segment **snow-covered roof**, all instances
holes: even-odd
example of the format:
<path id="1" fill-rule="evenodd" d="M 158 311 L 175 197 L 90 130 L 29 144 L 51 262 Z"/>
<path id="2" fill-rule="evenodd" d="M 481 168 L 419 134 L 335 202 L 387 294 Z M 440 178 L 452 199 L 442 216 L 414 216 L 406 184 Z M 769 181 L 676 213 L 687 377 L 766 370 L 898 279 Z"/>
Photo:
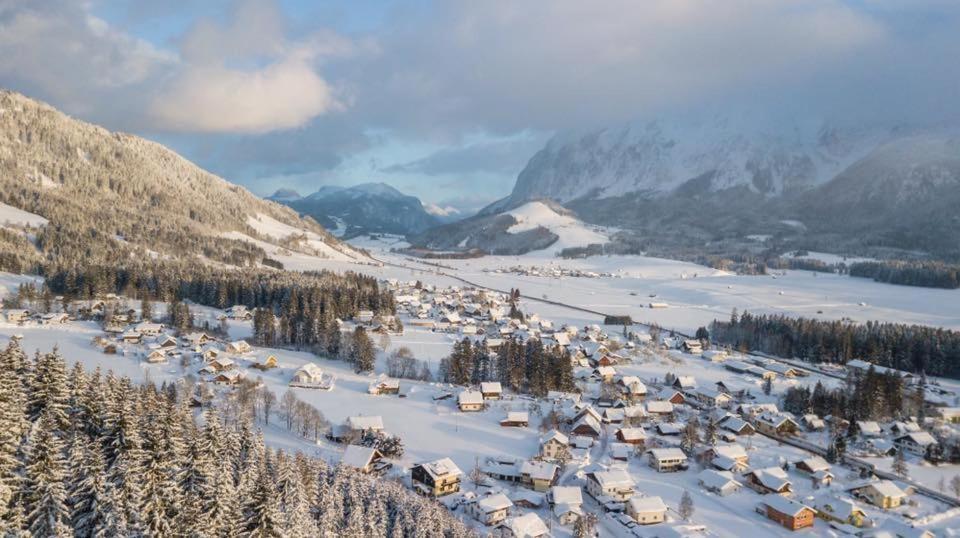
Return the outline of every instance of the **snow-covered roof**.
<path id="1" fill-rule="evenodd" d="M 780 513 L 791 516 L 796 516 L 804 510 L 812 510 L 811 508 L 793 500 L 779 495 L 769 495 L 764 497 L 763 503 Z"/>
<path id="2" fill-rule="evenodd" d="M 706 487 L 712 489 L 722 489 L 730 485 L 737 486 L 741 484 L 734 479 L 733 472 L 708 469 L 699 473 L 698 480 Z"/>
<path id="3" fill-rule="evenodd" d="M 348 424 L 351 429 L 356 430 L 366 430 L 370 429 L 375 430 L 383 430 L 384 428 L 383 420 L 381 416 L 352 416 L 348 418 Z"/>
<path id="4" fill-rule="evenodd" d="M 500 493 L 483 497 L 476 502 L 480 510 L 485 513 L 490 513 L 509 508 L 513 506 L 513 502 L 505 495 Z"/>
<path id="5" fill-rule="evenodd" d="M 630 488 L 634 486 L 634 481 L 626 471 L 621 469 L 612 469 L 605 471 L 597 471 L 590 474 L 594 479 L 603 489 L 612 488 Z"/>
<path id="6" fill-rule="evenodd" d="M 903 498 L 907 496 L 907 494 L 893 482 L 889 480 L 879 480 L 881 481 L 872 482 L 864 485 L 856 486 L 851 489 L 857 489 L 872 488 L 885 497 L 898 498 Z"/>
<path id="7" fill-rule="evenodd" d="M 646 402 L 646 409 L 648 413 L 668 414 L 673 412 L 673 405 L 670 401 L 653 400 Z"/>
<path id="8" fill-rule="evenodd" d="M 546 443 L 552 440 L 555 440 L 560 443 L 564 445 L 569 444 L 569 440 L 568 436 L 556 430 L 551 430 L 543 439 L 542 443 Z"/>
<path id="9" fill-rule="evenodd" d="M 548 535 L 549 532 L 543 520 L 534 512 L 529 512 L 523 515 L 511 518 L 504 522 L 503 526 L 509 529 L 512 534 L 515 538 L 536 538 Z"/>
<path id="10" fill-rule="evenodd" d="M 623 440 L 627 441 L 631 441 L 645 439 L 646 435 L 644 429 L 641 427 L 628 427 L 626 428 L 620 428 L 618 431 L 619 435 Z"/>
<path id="11" fill-rule="evenodd" d="M 677 459 L 686 460 L 686 455 L 680 448 L 672 447 L 667 447 L 665 448 L 658 448 L 650 449 L 649 452 L 656 460 L 669 460 Z"/>
<path id="12" fill-rule="evenodd" d="M 533 479 L 540 480 L 551 480 L 557 475 L 559 468 L 557 465 L 552 463 L 539 461 L 525 461 L 521 467 L 521 474 L 528 475 Z"/>
<path id="13" fill-rule="evenodd" d="M 502 393 L 502 387 L 500 382 L 481 382 L 480 389 L 482 393 Z"/>
<path id="14" fill-rule="evenodd" d="M 578 486 L 553 486 L 550 491 L 550 495 L 553 503 L 558 504 L 577 505 L 582 504 L 583 500 L 582 495 L 582 489 Z"/>
<path id="15" fill-rule="evenodd" d="M 666 512 L 667 508 L 660 496 L 648 496 L 646 497 L 632 497 L 628 502 L 631 510 L 637 513 L 662 512 Z"/>
<path id="16" fill-rule="evenodd" d="M 936 439 L 929 433 L 925 431 L 920 431 L 918 432 L 911 432 L 896 438 L 898 442 L 904 439 L 908 439 L 920 446 L 926 447 L 926 446 L 937 443 Z"/>
<path id="17" fill-rule="evenodd" d="M 525 411 L 511 411 L 507 413 L 507 416 L 504 422 L 529 422 L 529 413 Z"/>
<path id="18" fill-rule="evenodd" d="M 459 393 L 458 397 L 458 401 L 460 405 L 471 404 L 483 404 L 483 396 L 481 392 L 477 391 L 470 390 L 466 390 Z"/>
<path id="19" fill-rule="evenodd" d="M 420 464 L 432 477 L 437 478 L 449 475 L 462 475 L 462 472 L 456 464 L 449 458 L 442 458 L 434 461 Z"/>
<path id="20" fill-rule="evenodd" d="M 344 465 L 363 469 L 372 461 L 377 453 L 375 448 L 356 445 L 348 445 L 342 457 L 341 462 Z"/>

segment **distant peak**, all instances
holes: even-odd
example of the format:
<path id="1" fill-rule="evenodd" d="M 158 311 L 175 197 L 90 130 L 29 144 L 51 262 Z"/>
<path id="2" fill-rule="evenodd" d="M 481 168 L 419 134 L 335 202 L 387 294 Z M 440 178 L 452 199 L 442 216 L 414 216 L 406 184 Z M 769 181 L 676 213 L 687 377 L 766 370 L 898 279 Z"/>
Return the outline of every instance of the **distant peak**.
<path id="1" fill-rule="evenodd" d="M 280 188 L 275 191 L 268 199 L 276 201 L 290 201 L 297 200 L 301 198 L 301 196 L 298 191 L 290 188 Z"/>

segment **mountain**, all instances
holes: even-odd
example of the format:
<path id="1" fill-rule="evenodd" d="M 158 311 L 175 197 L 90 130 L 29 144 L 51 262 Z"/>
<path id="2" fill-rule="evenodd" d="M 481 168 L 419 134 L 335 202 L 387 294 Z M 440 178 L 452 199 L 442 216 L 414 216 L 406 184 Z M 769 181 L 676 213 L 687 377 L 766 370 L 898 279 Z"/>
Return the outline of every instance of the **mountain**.
<path id="1" fill-rule="evenodd" d="M 282 202 L 304 215 L 311 217 L 332 230 L 341 237 L 349 238 L 367 233 L 386 233 L 403 235 L 419 233 L 439 224 L 440 220 L 426 211 L 418 198 L 407 195 L 384 183 L 367 183 L 350 187 L 326 186 L 305 197 Z"/>
<path id="2" fill-rule="evenodd" d="M 161 145 L 129 134 L 117 133 L 71 118 L 47 105 L 10 91 L 0 91 L 0 203 L 43 217 L 49 224 L 22 237 L 8 229 L 0 238 L 0 259 L 5 251 L 22 262 L 37 263 L 41 260 L 90 263 L 115 261 L 117 256 L 198 256 L 206 260 L 235 265 L 258 263 L 268 256 L 264 246 L 283 244 L 289 235 L 306 235 L 310 244 L 302 244 L 301 251 L 329 258 L 354 259 L 358 254 L 339 242 L 318 224 L 281 205 L 260 199 L 245 189 L 205 171 Z M 31 238 L 33 245 L 27 248 L 21 237 Z"/>
<path id="3" fill-rule="evenodd" d="M 266 198 L 266 199 L 280 203 L 290 202 L 298 200 L 302 197 L 296 190 L 287 188 L 280 188 L 271 195 Z"/>
<path id="4" fill-rule="evenodd" d="M 509 196 L 483 209 L 480 214 L 492 217 L 533 200 L 551 200 L 561 203 L 584 221 L 624 229 L 620 237 L 643 251 L 656 243 L 689 248 L 740 242 L 748 235 L 760 234 L 801 245 L 834 251 L 922 250 L 938 258 L 959 258 L 960 248 L 953 239 L 960 230 L 955 209 L 960 193 L 956 129 L 893 126 L 864 128 L 839 127 L 820 122 L 760 121 L 751 118 L 716 115 L 702 119 L 690 116 L 577 133 L 559 133 L 528 161 Z"/>

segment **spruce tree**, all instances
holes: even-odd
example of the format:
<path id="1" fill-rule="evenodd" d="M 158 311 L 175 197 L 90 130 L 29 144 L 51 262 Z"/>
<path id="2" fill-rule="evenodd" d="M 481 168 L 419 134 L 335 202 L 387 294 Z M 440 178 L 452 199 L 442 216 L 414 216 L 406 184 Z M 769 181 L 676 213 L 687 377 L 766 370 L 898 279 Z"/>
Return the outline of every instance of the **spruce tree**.
<path id="1" fill-rule="evenodd" d="M 21 496 L 26 517 L 25 524 L 32 536 L 57 537 L 71 535 L 68 523 L 70 514 L 66 502 L 67 496 L 65 482 L 63 444 L 57 433 L 57 410 L 53 407 L 48 407 L 29 433 L 27 458 Z"/>

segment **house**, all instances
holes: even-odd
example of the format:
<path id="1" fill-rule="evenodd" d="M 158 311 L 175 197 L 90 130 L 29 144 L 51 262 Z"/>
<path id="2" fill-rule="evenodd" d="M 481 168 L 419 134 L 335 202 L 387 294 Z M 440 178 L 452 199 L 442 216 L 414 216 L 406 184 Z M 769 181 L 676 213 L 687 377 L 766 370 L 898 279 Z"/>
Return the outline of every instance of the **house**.
<path id="1" fill-rule="evenodd" d="M 217 358 L 209 362 L 201 371 L 208 373 L 217 373 L 223 371 L 229 370 L 236 367 L 236 363 L 232 359 L 225 357 Z"/>
<path id="2" fill-rule="evenodd" d="M 854 503 L 846 499 L 840 499 L 830 494 L 825 494 L 815 498 L 813 504 L 818 516 L 827 521 L 850 525 L 857 527 L 862 527 L 869 522 L 866 513 Z"/>
<path id="3" fill-rule="evenodd" d="M 702 405 L 705 407 L 724 407 L 729 406 L 733 399 L 730 395 L 716 389 L 708 388 L 704 388 L 700 389 L 696 389 L 693 393 L 694 398 Z"/>
<path id="4" fill-rule="evenodd" d="M 392 379 L 381 376 L 368 386 L 368 393 L 376 395 L 395 395 L 400 393 L 400 383 L 398 379 Z"/>
<path id="5" fill-rule="evenodd" d="M 681 423 L 675 422 L 661 422 L 656 425 L 656 430 L 658 434 L 666 436 L 679 436 L 684 431 L 685 427 Z"/>
<path id="6" fill-rule="evenodd" d="M 541 493 L 524 489 L 519 489 L 510 493 L 509 496 L 514 505 L 520 507 L 532 509 L 536 509 L 542 507 L 544 504 L 544 499 L 545 495 Z"/>
<path id="7" fill-rule="evenodd" d="M 195 346 L 200 346 L 208 343 L 212 340 L 206 333 L 202 332 L 193 332 L 188 334 L 184 338 L 184 340 L 188 346 L 194 347 Z"/>
<path id="8" fill-rule="evenodd" d="M 168 359 L 166 354 L 162 351 L 158 349 L 154 349 L 147 354 L 144 360 L 149 363 L 154 364 L 166 363 Z"/>
<path id="9" fill-rule="evenodd" d="M 748 468 L 749 458 L 743 446 L 736 444 L 720 445 L 710 447 L 703 451 L 701 455 L 704 460 L 719 470 L 724 471 L 740 472 Z"/>
<path id="10" fill-rule="evenodd" d="M 692 376 L 677 376 L 674 380 L 671 386 L 675 389 L 685 393 L 692 390 L 696 389 L 697 386 L 695 378 Z"/>
<path id="11" fill-rule="evenodd" d="M 814 414 L 806 414 L 801 417 L 800 423 L 809 431 L 821 431 L 826 428 L 826 424 L 824 420 Z"/>
<path id="12" fill-rule="evenodd" d="M 831 484 L 834 476 L 831 472 L 831 465 L 823 458 L 819 456 L 813 456 L 793 463 L 795 470 L 806 475 L 810 476 L 816 486 L 826 486 Z"/>
<path id="13" fill-rule="evenodd" d="M 659 400 L 666 401 L 676 405 L 680 405 L 684 404 L 686 398 L 682 391 L 679 391 L 671 387 L 668 387 L 661 390 L 658 396 Z"/>
<path id="14" fill-rule="evenodd" d="M 529 416 L 528 412 L 522 411 L 512 411 L 507 413 L 507 417 L 499 422 L 502 427 L 527 427 L 529 424 Z"/>
<path id="15" fill-rule="evenodd" d="M 643 447 L 645 443 L 646 437 L 645 430 L 641 427 L 630 427 L 626 428 L 620 428 L 615 432 L 615 436 L 618 442 Z"/>
<path id="16" fill-rule="evenodd" d="M 461 412 L 473 412 L 482 411 L 484 408 L 484 400 L 481 392 L 468 389 L 459 393 L 458 398 L 458 407 Z"/>
<path id="17" fill-rule="evenodd" d="M 611 459 L 619 461 L 628 461 L 631 454 L 635 452 L 634 446 L 626 443 L 611 443 L 609 446 L 609 450 Z"/>
<path id="18" fill-rule="evenodd" d="M 596 413 L 592 414 L 584 414 L 575 422 L 571 428 L 571 434 L 579 436 L 587 436 L 596 439 L 600 437 L 602 430 L 601 421 L 595 417 Z"/>
<path id="19" fill-rule="evenodd" d="M 568 525 L 572 524 L 582 515 L 582 511 L 581 507 L 583 502 L 582 493 L 582 489 L 578 486 L 552 486 L 547 495 L 547 499 L 553 509 L 554 514 L 562 525 Z"/>
<path id="20" fill-rule="evenodd" d="M 563 455 L 568 455 L 569 438 L 564 434 L 554 430 L 546 435 L 541 443 L 540 450 L 540 456 L 545 459 L 558 459 Z"/>
<path id="21" fill-rule="evenodd" d="M 467 505 L 466 511 L 472 515 L 476 520 L 488 526 L 497 525 L 506 519 L 508 515 L 509 509 L 513 507 L 512 501 L 505 495 L 501 493 L 482 496 Z"/>
<path id="22" fill-rule="evenodd" d="M 720 427 L 725 430 L 729 431 L 739 436 L 745 436 L 752 435 L 757 431 L 753 425 L 739 417 L 735 416 L 730 416 L 719 423 Z"/>
<path id="23" fill-rule="evenodd" d="M 657 400 L 653 401 L 647 401 L 645 404 L 647 414 L 652 415 L 666 416 L 672 414 L 674 411 L 674 404 L 669 401 Z"/>
<path id="24" fill-rule="evenodd" d="M 622 376 L 617 380 L 617 385 L 623 395 L 631 401 L 639 401 L 644 399 L 647 393 L 647 388 L 643 382 L 636 376 Z"/>
<path id="25" fill-rule="evenodd" d="M 862 499 L 877 507 L 885 509 L 894 508 L 900 506 L 907 498 L 907 494 L 893 482 L 888 480 L 887 479 L 856 486 L 848 490 L 854 495 Z"/>
<path id="26" fill-rule="evenodd" d="M 265 371 L 277 367 L 278 363 L 277 359 L 274 355 L 270 355 L 260 363 L 253 364 L 252 367 Z"/>
<path id="27" fill-rule="evenodd" d="M 647 496 L 643 497 L 634 497 L 630 498 L 626 505 L 626 513 L 638 523 L 642 525 L 656 524 L 665 521 L 666 517 L 667 507 L 659 496 Z"/>
<path id="28" fill-rule="evenodd" d="M 248 320 L 252 319 L 253 315 L 245 305 L 234 305 L 226 309 L 226 314 L 228 318 L 238 320 Z"/>
<path id="29" fill-rule="evenodd" d="M 142 335 L 135 331 L 127 331 L 122 334 L 121 339 L 124 343 L 135 344 L 140 344 L 142 341 Z"/>
<path id="30" fill-rule="evenodd" d="M 590 472 L 586 474 L 586 488 L 588 493 L 596 499 L 607 498 L 621 502 L 625 501 L 634 495 L 634 482 L 627 472 L 621 469 L 610 469 L 612 470 Z"/>
<path id="31" fill-rule="evenodd" d="M 347 446 L 341 460 L 341 464 L 347 466 L 355 468 L 364 473 L 379 473 L 391 467 L 390 463 L 382 461 L 383 455 L 375 448 L 356 445 L 351 444 Z"/>
<path id="32" fill-rule="evenodd" d="M 618 424 L 622 423 L 625 417 L 625 413 L 623 407 L 608 407 L 610 408 L 605 408 L 602 414 L 602 422 L 608 424 Z"/>
<path id="33" fill-rule="evenodd" d="M 371 431 L 376 432 L 380 432 L 384 431 L 384 424 L 381 416 L 361 416 L 352 416 L 348 417 L 346 424 L 349 429 L 355 432 Z"/>
<path id="34" fill-rule="evenodd" d="M 860 435 L 864 437 L 877 437 L 881 436 L 883 432 L 878 422 L 874 421 L 855 421 L 860 431 Z"/>
<path id="35" fill-rule="evenodd" d="M 427 496 L 438 497 L 458 492 L 463 472 L 448 457 L 433 461 L 415 465 L 411 470 L 411 481 L 415 490 Z"/>
<path id="36" fill-rule="evenodd" d="M 789 495 L 793 493 L 792 485 L 786 473 L 782 468 L 774 466 L 750 471 L 743 475 L 744 484 L 763 495 L 771 494 L 784 495 Z"/>
<path id="37" fill-rule="evenodd" d="M 794 435 L 799 431 L 800 427 L 791 417 L 782 414 L 762 413 L 754 419 L 756 429 L 762 433 L 774 436 L 790 436 Z"/>
<path id="38" fill-rule="evenodd" d="M 234 385 L 245 379 L 246 375 L 244 371 L 235 369 L 218 373 L 214 379 L 214 382 L 218 384 L 229 385 Z"/>
<path id="39" fill-rule="evenodd" d="M 937 445 L 937 440 L 929 433 L 922 430 L 917 432 L 910 432 L 895 438 L 894 443 L 897 448 L 916 455 L 925 455 L 929 446 Z"/>
<path id="40" fill-rule="evenodd" d="M 134 327 L 134 330 L 144 336 L 154 336 L 158 335 L 163 331 L 164 325 L 159 323 L 145 322 L 141 322 Z"/>
<path id="41" fill-rule="evenodd" d="M 555 482 L 559 474 L 559 466 L 553 463 L 538 461 L 525 461 L 520 468 L 520 479 L 521 483 L 534 490 L 540 492 L 546 492 Z"/>
<path id="42" fill-rule="evenodd" d="M 611 382 L 616 374 L 616 370 L 611 366 L 599 366 L 593 370 L 593 376 L 599 379 L 604 382 Z"/>
<path id="43" fill-rule="evenodd" d="M 484 399 L 489 400 L 499 400 L 502 395 L 502 387 L 500 382 L 482 382 L 480 385 L 480 391 Z"/>
<path id="44" fill-rule="evenodd" d="M 733 473 L 726 471 L 720 471 L 712 469 L 707 469 L 698 474 L 698 483 L 706 490 L 721 496 L 726 496 L 737 492 L 741 489 L 742 484 L 734 479 Z"/>
<path id="45" fill-rule="evenodd" d="M 250 352 L 252 348 L 246 341 L 242 340 L 237 340 L 227 344 L 226 349 L 227 353 L 240 354 L 244 354 Z"/>
<path id="46" fill-rule="evenodd" d="M 31 316 L 31 312 L 29 310 L 19 309 L 9 309 L 5 311 L 5 316 L 8 323 L 15 324 L 21 324 L 26 322 L 30 320 Z"/>
<path id="47" fill-rule="evenodd" d="M 549 530 L 541 518 L 535 512 L 528 512 L 528 513 L 510 518 L 502 523 L 499 527 L 502 538 L 544 538 L 549 536 Z"/>
<path id="48" fill-rule="evenodd" d="M 787 529 L 795 531 L 800 529 L 813 526 L 816 513 L 814 509 L 793 500 L 778 496 L 774 496 L 764 500 L 758 507 L 758 511 L 762 511 L 767 518 L 776 522 Z"/>
<path id="49" fill-rule="evenodd" d="M 323 370 L 313 363 L 306 363 L 295 372 L 290 383 L 292 385 L 312 385 L 321 383 L 323 379 Z"/>
<path id="50" fill-rule="evenodd" d="M 670 472 L 687 469 L 687 456 L 680 448 L 667 447 L 669 448 L 657 448 L 651 449 L 647 452 L 649 465 L 659 472 Z"/>

